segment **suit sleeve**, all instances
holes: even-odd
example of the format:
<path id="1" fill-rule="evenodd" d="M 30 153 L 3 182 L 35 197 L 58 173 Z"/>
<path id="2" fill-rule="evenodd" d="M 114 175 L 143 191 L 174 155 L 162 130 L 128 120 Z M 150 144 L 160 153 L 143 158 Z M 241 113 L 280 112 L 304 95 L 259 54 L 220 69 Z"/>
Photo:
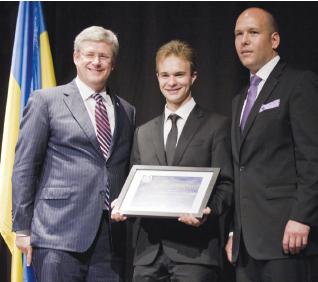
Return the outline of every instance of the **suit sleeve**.
<path id="1" fill-rule="evenodd" d="M 230 207 L 232 203 L 233 191 L 233 179 L 232 156 L 231 152 L 230 131 L 230 122 L 226 119 L 221 122 L 217 130 L 216 130 L 212 147 L 212 167 L 217 167 L 221 168 L 219 176 L 213 191 L 212 198 L 210 202 L 210 206 L 214 215 L 220 215 L 224 213 Z"/>
<path id="2" fill-rule="evenodd" d="M 138 141 L 138 135 L 139 129 L 138 127 L 135 131 L 133 143 L 131 154 L 130 163 L 130 167 L 134 166 L 132 165 L 137 165 L 141 164 L 139 148 Z"/>
<path id="3" fill-rule="evenodd" d="M 20 126 L 20 131 L 16 149 L 12 180 L 13 228 L 14 231 L 21 230 L 30 230 L 33 213 L 34 203 L 37 183 L 41 172 L 42 163 L 45 155 L 49 134 L 48 110 L 42 94 L 35 92 L 29 99 L 28 103 L 24 111 L 23 117 Z"/>
<path id="4" fill-rule="evenodd" d="M 313 226 L 318 226 L 318 124 L 318 77 L 314 74 L 310 72 L 305 72 L 298 83 L 290 99 L 290 120 L 292 131 L 292 136 L 294 143 L 294 147 L 297 175 L 297 191 L 296 200 L 291 212 L 290 219 L 298 221 Z"/>

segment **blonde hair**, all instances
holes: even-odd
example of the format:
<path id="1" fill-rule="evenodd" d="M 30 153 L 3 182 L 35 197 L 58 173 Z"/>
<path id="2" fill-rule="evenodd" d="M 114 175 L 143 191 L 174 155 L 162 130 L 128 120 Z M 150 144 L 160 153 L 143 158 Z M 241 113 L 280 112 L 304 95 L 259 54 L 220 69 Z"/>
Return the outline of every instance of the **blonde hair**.
<path id="1" fill-rule="evenodd" d="M 191 46 L 187 43 L 183 41 L 177 40 L 173 40 L 161 46 L 158 50 L 156 54 L 156 70 L 158 73 L 158 65 L 160 61 L 161 60 L 170 56 L 173 55 L 177 57 L 181 58 L 189 62 L 190 64 L 190 69 L 192 74 L 196 71 L 197 67 L 196 62 L 196 58 L 195 53 Z"/>

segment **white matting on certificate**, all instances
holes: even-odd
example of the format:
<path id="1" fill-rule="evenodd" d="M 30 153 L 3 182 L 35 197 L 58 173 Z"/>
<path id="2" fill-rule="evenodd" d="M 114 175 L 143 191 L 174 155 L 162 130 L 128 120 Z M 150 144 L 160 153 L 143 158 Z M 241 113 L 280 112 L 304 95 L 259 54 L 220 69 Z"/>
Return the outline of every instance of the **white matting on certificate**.
<path id="1" fill-rule="evenodd" d="M 204 208 L 205 208 L 209 199 L 220 170 L 219 168 L 178 167 L 168 166 L 145 166 L 135 165 L 132 168 L 116 204 L 115 209 L 121 213 L 130 216 L 175 217 L 186 214 L 190 214 L 197 217 L 202 217 Z"/>

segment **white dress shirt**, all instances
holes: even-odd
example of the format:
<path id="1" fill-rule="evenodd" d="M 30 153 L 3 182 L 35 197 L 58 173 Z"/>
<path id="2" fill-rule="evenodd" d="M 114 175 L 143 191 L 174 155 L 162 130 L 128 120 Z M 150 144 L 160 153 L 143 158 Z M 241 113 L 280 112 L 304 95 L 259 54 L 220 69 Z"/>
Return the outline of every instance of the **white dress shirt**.
<path id="1" fill-rule="evenodd" d="M 256 100 L 265 83 L 270 74 L 273 70 L 279 61 L 281 56 L 277 55 L 267 63 L 261 68 L 259 69 L 255 75 L 256 75 L 262 79 L 262 81 L 258 84 L 257 89 L 257 93 Z M 241 122 L 242 116 L 245 108 L 246 100 L 246 98 L 241 112 L 240 122 Z M 250 74 L 250 77 L 254 75 Z"/>
<path id="2" fill-rule="evenodd" d="M 96 100 L 91 96 L 97 92 L 95 91 L 89 87 L 83 82 L 82 82 L 78 76 L 77 76 L 75 80 L 76 84 L 78 88 L 85 105 L 86 108 L 89 114 L 89 116 L 94 127 L 96 135 L 97 135 L 96 123 L 95 118 L 95 110 Z M 112 134 L 113 136 L 115 125 L 115 120 L 114 107 L 111 99 L 109 95 L 110 94 L 107 94 L 105 88 L 102 92 L 98 92 L 102 97 L 103 102 L 107 110 L 108 117 L 111 129 Z"/>
<path id="3" fill-rule="evenodd" d="M 172 114 L 176 114 L 180 117 L 177 121 L 178 134 L 177 139 L 177 143 L 188 117 L 195 106 L 196 104 L 193 98 L 191 98 L 191 99 L 179 108 L 178 107 L 177 111 L 173 112 L 167 108 L 167 104 L 165 107 L 164 129 L 163 131 L 164 137 L 164 144 L 166 147 L 166 143 L 168 135 L 171 129 L 172 125 L 171 119 L 168 119 L 169 115 Z"/>

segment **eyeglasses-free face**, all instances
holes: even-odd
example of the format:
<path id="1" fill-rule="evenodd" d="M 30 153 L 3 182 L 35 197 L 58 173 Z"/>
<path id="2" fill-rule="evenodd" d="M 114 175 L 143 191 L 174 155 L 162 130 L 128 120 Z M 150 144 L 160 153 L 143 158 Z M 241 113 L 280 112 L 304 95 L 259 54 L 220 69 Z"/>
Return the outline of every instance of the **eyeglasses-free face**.
<path id="1" fill-rule="evenodd" d="M 197 76 L 196 72 L 191 73 L 191 69 L 190 62 L 182 58 L 173 55 L 167 57 L 162 59 L 158 62 L 157 71 L 157 76 L 159 84 L 160 89 L 162 93 L 166 99 L 167 106 L 170 110 L 175 111 L 182 105 L 186 103 L 191 97 L 191 88 Z"/>

